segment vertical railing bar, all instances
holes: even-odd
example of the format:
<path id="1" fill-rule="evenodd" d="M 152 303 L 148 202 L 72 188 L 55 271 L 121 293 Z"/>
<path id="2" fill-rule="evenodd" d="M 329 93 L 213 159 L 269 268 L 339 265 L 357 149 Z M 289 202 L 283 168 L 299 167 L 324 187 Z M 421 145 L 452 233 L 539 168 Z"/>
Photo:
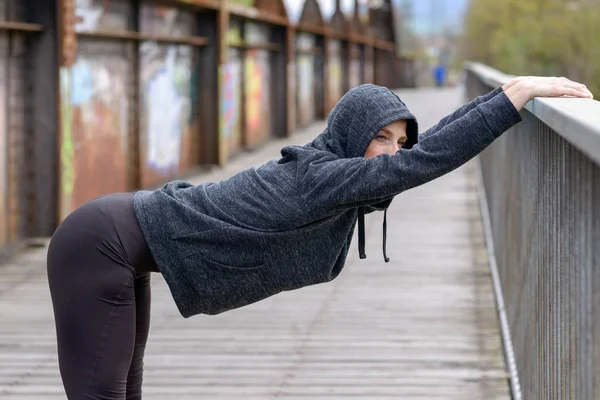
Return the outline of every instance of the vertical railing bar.
<path id="1" fill-rule="evenodd" d="M 505 358 L 509 370 L 510 378 L 510 386 L 513 400 L 522 400 L 521 391 L 511 336 L 500 279 L 495 256 L 492 229 L 490 222 L 490 215 L 484 185 L 481 161 L 478 156 L 476 168 L 477 182 L 480 202 L 479 202 L 483 225 L 488 258 L 497 307 L 498 311 Z"/>

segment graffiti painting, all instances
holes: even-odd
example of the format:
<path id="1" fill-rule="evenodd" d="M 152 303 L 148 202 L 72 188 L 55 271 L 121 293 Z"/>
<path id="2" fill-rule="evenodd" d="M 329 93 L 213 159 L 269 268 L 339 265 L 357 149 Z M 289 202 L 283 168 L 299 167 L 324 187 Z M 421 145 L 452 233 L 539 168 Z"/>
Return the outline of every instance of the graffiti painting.
<path id="1" fill-rule="evenodd" d="M 61 213 L 62 217 L 90 199 L 106 193 L 124 191 L 128 190 L 128 169 L 129 131 L 128 127 L 129 107 L 127 84 L 131 79 L 128 64 L 127 45 L 115 42 L 90 42 L 80 41 L 79 52 L 72 68 L 61 68 L 61 119 L 63 124 L 61 147 Z"/>
<path id="2" fill-rule="evenodd" d="M 75 5 L 75 32 L 82 32 L 111 31 L 122 31 L 127 30 L 130 17 L 132 12 L 130 2 L 123 0 L 114 0 L 110 1 L 102 0 L 76 0 Z"/>
<path id="3" fill-rule="evenodd" d="M 292 104 L 293 106 L 287 108 L 288 112 L 288 123 L 287 127 L 288 131 L 292 131 L 296 129 L 296 123 L 297 119 L 296 112 L 296 99 L 295 97 L 297 88 L 296 69 L 296 62 L 289 62 L 287 66 L 288 85 L 287 98 L 288 104 Z"/>
<path id="4" fill-rule="evenodd" d="M 265 50 L 252 49 L 247 51 L 245 55 L 244 65 L 244 70 L 245 82 L 244 87 L 245 93 L 246 129 L 245 144 L 250 147 L 254 146 L 268 138 L 271 134 L 271 95 L 270 56 L 269 52 Z M 269 29 L 266 25 L 257 23 L 245 23 L 245 39 L 248 44 L 269 42 Z"/>
<path id="5" fill-rule="evenodd" d="M 242 21 L 235 19 L 230 20 L 230 25 L 227 34 L 227 43 L 230 45 L 239 45 L 243 43 L 244 39 L 241 32 L 242 30 Z"/>
<path id="6" fill-rule="evenodd" d="M 248 7 L 254 7 L 255 4 L 255 0 L 229 0 L 230 3 L 233 3 Z"/>
<path id="7" fill-rule="evenodd" d="M 140 27 L 142 33 L 149 33 L 174 37 L 181 36 L 193 35 L 195 26 L 195 18 L 193 13 L 185 12 L 174 8 L 154 5 L 142 4 L 140 10 L 140 18 L 141 22 Z"/>
<path id="8" fill-rule="evenodd" d="M 343 95 L 343 74 L 342 49 L 341 42 L 336 40 L 330 41 L 329 77 L 329 100 L 328 109 L 331 110 Z"/>
<path id="9" fill-rule="evenodd" d="M 350 67 L 350 88 L 353 88 L 360 85 L 361 81 L 360 66 L 360 61 L 356 58 L 351 60 Z"/>
<path id="10" fill-rule="evenodd" d="M 363 83 L 374 83 L 374 55 L 373 50 L 370 46 L 369 48 L 365 48 L 364 53 L 364 77 Z"/>
<path id="11" fill-rule="evenodd" d="M 314 55 L 302 54 L 297 57 L 297 80 L 298 84 L 297 93 L 298 98 L 297 103 L 298 108 L 297 112 L 298 124 L 301 126 L 306 126 L 315 120 L 314 103 L 315 98 L 314 90 L 315 86 L 314 77 Z"/>
<path id="12" fill-rule="evenodd" d="M 235 153 L 241 148 L 241 108 L 242 92 L 241 88 L 242 68 L 241 58 L 238 50 L 230 48 L 229 53 L 228 62 L 225 68 L 223 106 L 223 123 L 225 140 L 228 142 L 228 151 L 230 155 Z"/>
<path id="13" fill-rule="evenodd" d="M 220 150 L 223 155 L 222 159 L 227 159 L 238 152 L 242 146 L 242 116 L 241 112 L 242 104 L 242 79 L 244 71 L 241 50 L 234 47 L 230 47 L 228 51 L 228 62 L 220 69 L 220 83 L 222 90 L 222 94 L 220 106 Z M 229 28 L 227 34 L 227 42 L 230 46 L 241 45 L 245 41 L 242 36 L 243 24 L 242 20 L 236 19 L 231 19 L 229 23 Z"/>
<path id="14" fill-rule="evenodd" d="M 192 111 L 191 89 L 192 73 L 192 48 L 188 46 L 166 45 L 160 45 L 153 42 L 147 42 L 142 45 L 140 50 L 142 58 L 141 68 L 141 95 L 142 111 L 140 121 L 143 166 L 142 175 L 142 185 L 150 185 L 174 176 L 191 163 L 189 159 L 190 150 Z"/>
<path id="15" fill-rule="evenodd" d="M 8 181 L 7 183 L 8 161 L 7 136 L 6 102 L 7 94 L 6 86 L 7 80 L 7 71 L 4 62 L 0 66 L 0 195 L 0 248 L 8 242 L 8 211 L 6 206 L 7 202 L 7 196 L 9 192 Z M 0 59 L 4 60 L 7 55 L 7 39 L 6 34 L 0 34 Z"/>
<path id="16" fill-rule="evenodd" d="M 357 45 L 353 45 L 350 50 L 351 58 L 349 68 L 349 81 L 350 89 L 360 85 L 361 83 L 360 51 Z"/>
<path id="17" fill-rule="evenodd" d="M 246 22 L 244 26 L 244 38 L 247 43 L 264 43 L 269 42 L 269 27 L 263 23 L 251 22 Z"/>
<path id="18" fill-rule="evenodd" d="M 297 48 L 299 52 L 297 56 L 297 121 L 299 126 L 305 126 L 313 122 L 315 118 L 315 57 L 312 53 L 315 43 L 315 36 L 308 33 L 299 33 L 297 39 Z"/>
<path id="19" fill-rule="evenodd" d="M 9 61 L 6 79 L 6 108 L 6 115 L 8 143 L 8 210 L 9 234 L 8 241 L 14 241 L 23 236 L 26 230 L 27 218 L 26 213 L 27 207 L 24 201 L 24 186 L 26 175 L 24 168 L 26 153 L 26 133 L 28 128 L 26 120 L 29 116 L 25 111 L 26 102 L 24 95 L 17 95 L 26 93 L 28 86 L 27 82 L 25 54 L 27 49 L 24 36 L 16 35 L 10 38 L 10 44 L 7 56 Z"/>
<path id="20" fill-rule="evenodd" d="M 246 52 L 245 65 L 246 119 L 246 144 L 251 147 L 263 141 L 270 136 L 271 131 L 270 116 L 270 74 L 269 55 L 268 51 L 260 50 L 250 50 Z"/>
<path id="21" fill-rule="evenodd" d="M 197 127 L 195 119 L 197 115 L 193 108 L 197 94 L 194 89 L 198 71 L 194 67 L 194 47 L 186 45 L 169 45 L 146 41 L 140 45 L 140 98 L 141 104 L 140 127 L 140 139 L 142 164 L 141 175 L 141 182 L 143 186 L 153 185 L 167 180 L 179 174 L 193 165 L 195 156 L 192 146 L 192 133 Z M 189 19 L 187 14 L 166 7 L 144 6 L 142 10 L 142 31 L 160 32 L 171 35 L 192 33 L 193 21 Z"/>

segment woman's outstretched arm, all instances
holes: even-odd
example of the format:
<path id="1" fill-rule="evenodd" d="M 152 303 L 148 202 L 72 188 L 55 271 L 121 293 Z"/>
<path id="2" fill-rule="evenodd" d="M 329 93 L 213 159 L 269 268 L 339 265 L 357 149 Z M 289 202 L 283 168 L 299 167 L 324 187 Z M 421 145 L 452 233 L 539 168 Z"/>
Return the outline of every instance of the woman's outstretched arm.
<path id="1" fill-rule="evenodd" d="M 535 97 L 557 97 L 565 95 L 591 99 L 592 95 L 583 85 L 561 78 L 524 78 L 510 86 L 504 91 L 486 102 L 480 104 L 463 116 L 441 128 L 438 133 L 421 141 L 410 149 L 402 149 L 393 155 L 385 154 L 370 158 L 361 157 L 338 159 L 333 155 L 329 158 L 320 157 L 308 161 L 308 169 L 301 174 L 300 190 L 306 206 L 313 210 L 318 210 L 325 214 L 344 209 L 372 204 L 437 178 L 453 170 L 476 156 L 504 132 L 521 120 L 519 112 L 527 102 Z"/>
<path id="2" fill-rule="evenodd" d="M 480 104 L 485 102 L 491 99 L 503 91 L 503 87 L 498 87 L 486 94 L 475 98 L 468 103 L 462 106 L 453 112 L 442 119 L 435 125 L 429 129 L 419 135 L 419 140 L 422 140 L 432 135 L 435 135 L 441 128 L 454 121 L 462 117 Z"/>
<path id="3" fill-rule="evenodd" d="M 480 104 L 490 100 L 503 91 L 511 90 L 507 95 L 514 100 L 518 110 L 519 110 L 530 100 L 534 98 L 528 95 L 529 90 L 541 90 L 541 84 L 547 87 L 545 93 L 549 93 L 550 86 L 555 85 L 561 86 L 555 88 L 559 93 L 563 93 L 568 88 L 575 90 L 574 97 L 593 97 L 584 85 L 569 80 L 565 78 L 554 78 L 525 76 L 521 76 L 513 79 L 502 86 L 495 89 L 485 95 L 477 97 L 457 110 L 445 117 L 437 124 L 420 135 L 418 140 L 422 140 L 437 133 L 443 127 L 466 114 Z M 555 95 L 537 94 L 537 97 L 555 97 L 560 95 Z"/>

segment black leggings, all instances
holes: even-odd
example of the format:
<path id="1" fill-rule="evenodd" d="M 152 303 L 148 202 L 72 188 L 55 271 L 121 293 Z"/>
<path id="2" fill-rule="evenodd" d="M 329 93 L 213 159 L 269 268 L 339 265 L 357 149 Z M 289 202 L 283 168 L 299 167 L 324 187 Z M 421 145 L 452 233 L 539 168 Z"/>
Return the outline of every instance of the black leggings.
<path id="1" fill-rule="evenodd" d="M 54 310 L 60 371 L 68 399 L 100 399 L 104 400 L 121 399 L 141 399 L 144 354 L 148 333 L 150 317 L 150 272 L 158 270 L 144 239 L 133 211 L 133 193 L 105 195 L 85 204 L 73 212 L 62 222 L 53 235 L 48 249 L 47 262 L 49 284 Z"/>

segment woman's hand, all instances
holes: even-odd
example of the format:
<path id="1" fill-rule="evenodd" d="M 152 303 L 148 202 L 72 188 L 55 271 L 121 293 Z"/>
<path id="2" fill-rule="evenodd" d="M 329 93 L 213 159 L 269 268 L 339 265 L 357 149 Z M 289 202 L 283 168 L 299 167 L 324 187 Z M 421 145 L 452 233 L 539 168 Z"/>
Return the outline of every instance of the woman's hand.
<path id="1" fill-rule="evenodd" d="M 526 76 L 515 78 L 503 86 L 504 92 L 511 101 L 517 110 L 521 110 L 525 105 L 529 101 L 536 97 L 557 97 L 566 96 L 584 98 L 593 98 L 592 94 L 585 85 L 575 82 L 563 77 L 559 78 L 553 77 L 541 77 Z"/>

